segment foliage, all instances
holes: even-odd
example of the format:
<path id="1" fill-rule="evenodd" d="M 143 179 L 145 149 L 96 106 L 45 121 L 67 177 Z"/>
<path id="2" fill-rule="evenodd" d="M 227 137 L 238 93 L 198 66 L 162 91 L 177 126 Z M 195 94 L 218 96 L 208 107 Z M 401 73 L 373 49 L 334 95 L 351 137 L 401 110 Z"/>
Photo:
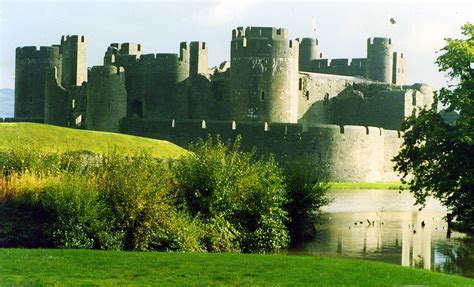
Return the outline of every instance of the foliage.
<path id="1" fill-rule="evenodd" d="M 316 183 L 318 178 L 302 173 L 285 181 L 282 171 L 273 158 L 257 159 L 253 153 L 239 151 L 239 141 L 232 145 L 210 140 L 195 143 L 192 152 L 173 162 L 159 160 L 146 153 L 131 157 L 117 154 L 99 155 L 83 151 L 44 154 L 40 151 L 28 148 L 0 151 L 0 217 L 0 247 L 48 247 L 135 250 L 233 252 L 274 252 L 287 247 L 289 242 L 288 221 L 288 211 L 291 211 L 292 226 L 304 227 L 307 234 L 319 219 L 319 207 L 326 202 L 323 196 L 324 188 Z M 285 182 L 289 188 L 289 194 L 285 189 Z"/>
<path id="2" fill-rule="evenodd" d="M 288 233 L 284 224 L 287 218 L 283 207 L 286 200 L 286 195 L 283 183 L 283 176 L 274 159 L 256 160 L 254 153 L 239 152 L 239 139 L 232 145 L 227 145 L 218 139 L 214 144 L 212 138 L 195 144 L 191 149 L 194 153 L 183 157 L 174 167 L 176 176 L 178 197 L 183 207 L 190 212 L 192 216 L 202 218 L 203 222 L 208 223 L 208 228 L 215 228 L 211 234 L 222 234 L 218 236 L 208 236 L 208 249 L 212 249 L 219 245 L 218 250 L 236 250 L 240 248 L 243 252 L 271 252 L 286 247 L 288 243 Z"/>
<path id="3" fill-rule="evenodd" d="M 285 179 L 288 196 L 288 201 L 286 205 L 290 220 L 287 225 L 294 244 L 314 238 L 316 234 L 317 224 L 322 223 L 325 219 L 321 208 L 329 203 L 329 199 L 326 194 L 330 186 L 322 181 L 323 173 L 319 167 L 306 158 L 300 158 L 289 162 L 285 167 L 286 174 Z"/>
<path id="4" fill-rule="evenodd" d="M 396 165 L 395 169 L 402 175 L 402 183 L 409 184 L 406 188 L 414 194 L 418 204 L 424 204 L 427 196 L 431 195 L 440 200 L 461 223 L 466 230 L 474 231 L 474 72 L 473 68 L 474 58 L 474 24 L 467 23 L 462 28 L 462 33 L 467 39 L 446 39 L 447 45 L 440 51 L 444 52 L 436 61 L 441 71 L 447 73 L 453 84 L 441 89 L 437 95 L 438 100 L 445 106 L 447 110 L 459 113 L 458 119 L 452 124 L 444 121 L 440 114 L 433 109 L 429 110 L 424 109 L 405 119 L 402 128 L 404 132 L 404 141 L 401 151 L 394 159 Z"/>
<path id="5" fill-rule="evenodd" d="M 102 217 L 100 204 L 96 199 L 97 195 L 92 186 L 87 183 L 84 178 L 62 173 L 52 176 L 36 175 L 30 172 L 25 172 L 21 174 L 14 174 L 11 179 L 15 190 L 10 194 L 11 198 L 0 201 L 0 213 L 3 219 L 0 224 L 2 232 L 0 232 L 0 246 L 48 247 L 120 249 L 120 234 L 112 234 L 107 223 Z"/>
<path id="6" fill-rule="evenodd" d="M 104 202 L 109 212 L 109 221 L 115 230 L 120 230 L 124 232 L 124 248 L 128 250 L 167 250 L 186 246 L 185 250 L 194 251 L 199 250 L 199 239 L 193 238 L 193 234 L 182 228 L 193 223 L 188 219 L 179 217 L 180 213 L 175 212 L 173 206 L 173 189 L 170 172 L 166 165 L 159 161 L 146 155 L 142 155 L 132 158 L 123 158 L 117 155 L 112 155 L 104 159 L 102 169 L 97 176 L 97 183 L 100 200 Z M 186 240 L 194 241 L 194 246 L 188 242 L 176 242 Z"/>

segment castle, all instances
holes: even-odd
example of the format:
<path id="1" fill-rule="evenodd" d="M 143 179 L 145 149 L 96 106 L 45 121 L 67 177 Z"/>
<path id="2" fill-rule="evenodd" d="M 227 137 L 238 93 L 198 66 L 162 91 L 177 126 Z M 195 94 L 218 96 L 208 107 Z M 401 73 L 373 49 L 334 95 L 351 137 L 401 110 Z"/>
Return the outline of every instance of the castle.
<path id="1" fill-rule="evenodd" d="M 16 49 L 15 118 L 4 121 L 30 121 L 69 127 L 124 133 L 168 140 L 183 145 L 202 137 L 219 134 L 223 139 L 234 139 L 239 133 L 242 137 L 242 147 L 246 149 L 256 147 L 259 152 L 275 154 L 279 161 L 294 157 L 306 157 L 323 166 L 332 181 L 396 181 L 391 159 L 399 151 L 401 136 L 398 130 L 404 117 L 412 113 L 415 108 L 433 105 L 433 91 L 429 86 L 422 84 L 405 85 L 407 63 L 403 53 L 395 52 L 390 38 L 367 39 L 367 58 L 341 59 L 326 59 L 320 51 L 317 38 L 290 39 L 287 28 L 240 27 L 232 31 L 230 59 L 213 68 L 208 68 L 208 45 L 204 42 L 181 42 L 178 54 L 143 54 L 142 44 L 113 43 L 106 49 L 103 65 L 86 69 L 87 41 L 84 36 L 63 36 L 60 44 L 47 47 L 20 47 Z"/>

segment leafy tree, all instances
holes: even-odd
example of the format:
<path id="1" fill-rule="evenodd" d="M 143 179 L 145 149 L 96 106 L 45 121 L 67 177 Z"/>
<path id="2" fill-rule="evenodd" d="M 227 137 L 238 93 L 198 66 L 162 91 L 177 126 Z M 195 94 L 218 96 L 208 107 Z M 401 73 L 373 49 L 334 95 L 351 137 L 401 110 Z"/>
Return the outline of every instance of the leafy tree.
<path id="1" fill-rule="evenodd" d="M 462 28 L 463 39 L 446 39 L 447 45 L 441 50 L 442 54 L 438 58 L 436 62 L 439 67 L 439 71 L 447 73 L 451 81 L 450 85 L 439 90 L 436 96 L 438 101 L 444 105 L 447 111 L 459 113 L 459 117 L 452 124 L 445 121 L 435 109 L 423 109 L 405 119 L 402 125 L 404 133 L 404 142 L 398 155 L 394 158 L 395 168 L 402 176 L 402 183 L 408 183 L 406 189 L 413 193 L 418 204 L 424 204 L 426 199 L 429 195 L 440 200 L 449 210 L 453 217 L 457 217 L 460 227 L 468 231 L 474 231 L 474 79 L 474 25 L 468 22 Z"/>

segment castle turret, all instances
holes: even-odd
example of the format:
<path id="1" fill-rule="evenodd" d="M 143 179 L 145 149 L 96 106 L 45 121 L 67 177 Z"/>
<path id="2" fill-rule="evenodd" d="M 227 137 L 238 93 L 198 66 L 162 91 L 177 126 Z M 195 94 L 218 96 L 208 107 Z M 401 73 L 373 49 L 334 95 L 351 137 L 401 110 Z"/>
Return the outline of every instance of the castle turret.
<path id="1" fill-rule="evenodd" d="M 232 30 L 231 55 L 230 98 L 232 120 L 246 121 L 277 122 L 295 123 L 297 119 L 297 97 L 298 87 L 297 83 L 298 67 L 298 56 L 299 46 L 297 41 L 289 40 L 287 29 L 252 27 L 240 28 Z"/>
<path id="2" fill-rule="evenodd" d="M 208 55 L 207 44 L 204 42 L 191 42 L 189 48 L 190 46 L 190 73 L 194 75 L 199 74 L 207 75 L 208 73 Z"/>
<path id="3" fill-rule="evenodd" d="M 370 39 L 369 37 L 367 44 L 367 77 L 373 80 L 386 83 L 392 83 L 393 63 L 393 54 L 391 42 L 391 38 L 376 38 Z"/>
<path id="4" fill-rule="evenodd" d="M 87 116 L 86 118 L 87 128 L 91 130 L 118 132 L 120 128 L 120 120 L 126 116 L 127 106 L 127 93 L 125 87 L 125 74 L 123 68 L 110 65 L 104 66 L 95 66 L 90 69 L 88 77 L 89 81 L 87 85 Z"/>
<path id="5" fill-rule="evenodd" d="M 71 36 L 62 36 L 61 41 L 62 66 L 61 85 L 65 88 L 72 86 L 80 86 L 83 82 L 87 80 L 87 44 L 85 36 L 73 35 Z"/>
<path id="6" fill-rule="evenodd" d="M 311 72 L 312 66 L 312 62 L 313 60 L 321 58 L 321 56 L 318 44 L 318 40 L 314 38 L 302 38 L 299 42 L 299 71 L 304 71 Z"/>
<path id="7" fill-rule="evenodd" d="M 403 53 L 395 52 L 393 54 L 393 66 L 392 79 L 392 83 L 396 85 L 404 85 L 406 81 L 406 60 Z"/>
<path id="8" fill-rule="evenodd" d="M 38 50 L 34 47 L 20 47 L 16 49 L 15 89 L 15 118 L 37 118 L 44 119 L 45 103 L 45 87 L 47 70 L 51 68 L 56 68 L 59 75 L 61 74 L 61 58 L 60 49 L 57 45 L 50 47 L 42 47 Z"/>

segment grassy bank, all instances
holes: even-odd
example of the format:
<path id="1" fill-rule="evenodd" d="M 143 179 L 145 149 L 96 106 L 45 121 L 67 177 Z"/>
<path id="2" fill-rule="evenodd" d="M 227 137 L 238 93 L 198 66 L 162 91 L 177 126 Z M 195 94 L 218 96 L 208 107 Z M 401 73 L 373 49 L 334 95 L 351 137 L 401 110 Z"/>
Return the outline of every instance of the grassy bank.
<path id="1" fill-rule="evenodd" d="M 48 284 L 75 285 L 80 284 L 119 285 L 127 284 L 178 285 L 276 285 L 361 286 L 427 285 L 434 286 L 474 286 L 474 280 L 466 278 L 427 271 L 368 261 L 328 258 L 289 256 L 200 253 L 115 252 L 109 251 L 61 250 L 30 249 L 0 249 L 0 285 L 38 285 Z"/>
<path id="2" fill-rule="evenodd" d="M 329 182 L 330 185 L 330 189 L 384 189 L 395 190 L 399 189 L 399 188 L 401 184 L 400 182 Z"/>
<path id="3" fill-rule="evenodd" d="M 98 154 L 109 153 L 116 150 L 122 153 L 131 154 L 136 154 L 142 151 L 149 152 L 152 156 L 162 158 L 175 158 L 180 156 L 186 152 L 185 150 L 176 145 L 166 141 L 156 140 L 133 136 L 114 133 L 81 130 L 65 128 L 43 124 L 27 123 L 0 123 L 0 151 L 13 149 L 19 147 L 30 146 L 42 152 L 63 152 L 70 151 L 87 150 Z"/>

